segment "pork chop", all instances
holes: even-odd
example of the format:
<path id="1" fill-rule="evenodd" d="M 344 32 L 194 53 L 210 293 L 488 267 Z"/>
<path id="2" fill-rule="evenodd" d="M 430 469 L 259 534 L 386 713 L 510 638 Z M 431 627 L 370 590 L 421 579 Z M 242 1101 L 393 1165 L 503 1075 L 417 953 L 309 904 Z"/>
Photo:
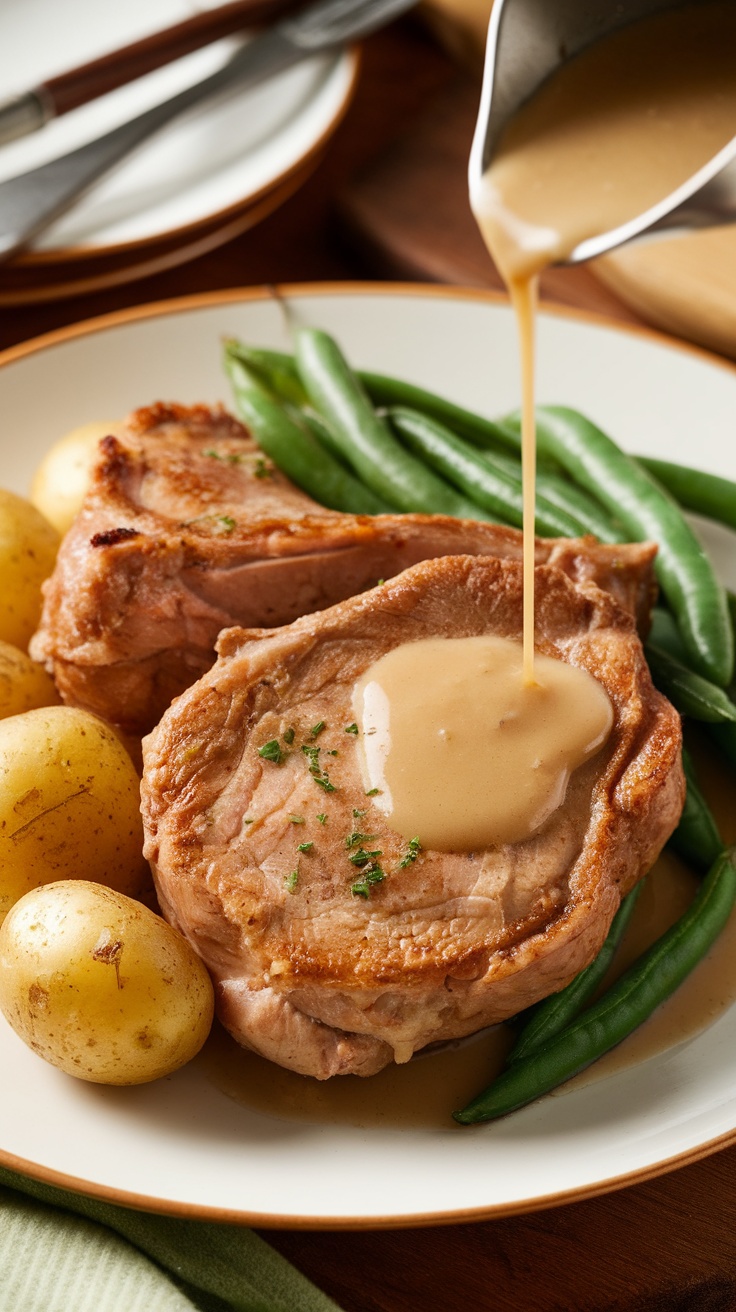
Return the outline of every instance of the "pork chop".
<path id="1" fill-rule="evenodd" d="M 373 662 L 398 645 L 423 638 L 492 634 L 521 641 L 522 580 L 519 562 L 488 557 L 452 556 L 417 564 L 381 586 L 273 631 L 232 629 L 220 636 L 216 665 L 176 701 L 144 744 L 143 810 L 147 846 L 163 914 L 189 938 L 214 976 L 219 1017 L 238 1041 L 285 1067 L 319 1078 L 348 1073 L 368 1075 L 430 1043 L 460 1037 L 507 1018 L 567 984 L 598 952 L 621 898 L 650 867 L 677 822 L 683 802 L 680 718 L 653 687 L 633 620 L 605 591 L 549 566 L 536 567 L 537 650 L 585 669 L 603 684 L 614 708 L 613 730 L 596 757 L 572 774 L 564 803 L 531 839 L 471 852 L 413 851 L 365 794 L 351 724 L 353 686 Z M 380 852 L 383 882 L 361 881 L 355 831 L 363 831 L 366 851 Z"/>
<path id="2" fill-rule="evenodd" d="M 352 596 L 426 558 L 463 553 L 521 558 L 521 534 L 487 523 L 423 515 L 353 516 L 327 510 L 309 499 L 266 461 L 244 427 L 222 410 L 161 404 L 133 413 L 122 436 L 103 439 L 84 506 L 63 543 L 54 574 L 46 583 L 43 616 L 30 651 L 52 674 L 64 700 L 94 712 L 133 734 L 150 730 L 171 701 L 212 665 L 219 630 L 233 626 L 278 626 Z M 652 599 L 652 544 L 609 547 L 588 539 L 537 541 L 537 560 L 556 563 L 574 578 L 593 578 L 645 622 Z"/>

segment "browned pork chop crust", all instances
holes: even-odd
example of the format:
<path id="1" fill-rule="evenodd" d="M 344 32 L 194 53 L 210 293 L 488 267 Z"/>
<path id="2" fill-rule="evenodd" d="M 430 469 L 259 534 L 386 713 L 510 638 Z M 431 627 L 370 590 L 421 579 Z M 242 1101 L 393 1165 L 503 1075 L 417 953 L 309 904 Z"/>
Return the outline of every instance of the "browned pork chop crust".
<path id="1" fill-rule="evenodd" d="M 604 591 L 545 565 L 537 568 L 537 650 L 584 668 L 600 681 L 614 704 L 614 727 L 605 748 L 573 776 L 563 805 L 529 841 L 468 853 L 425 852 L 401 867 L 408 847 L 364 793 L 351 725 L 353 685 L 371 663 L 398 644 L 433 636 L 458 637 L 490 633 L 521 640 L 522 580 L 518 562 L 457 555 L 421 563 L 377 588 L 280 629 L 225 632 L 216 665 L 174 704 L 144 743 L 143 809 L 147 844 L 163 912 L 193 943 L 215 978 L 220 1019 L 239 1041 L 284 1066 L 321 1078 L 342 1073 L 370 1074 L 432 1042 L 458 1037 L 498 1022 L 564 986 L 597 952 L 622 897 L 651 865 L 676 823 L 683 803 L 679 716 L 653 687 L 633 621 Z M 345 838 L 357 829 L 369 835 L 388 877 L 364 898 L 350 890 L 358 877 Z M 280 763 L 260 757 L 259 749 L 276 738 L 286 756 Z"/>
<path id="2" fill-rule="evenodd" d="M 174 698 L 212 665 L 217 634 L 230 625 L 276 626 L 330 606 L 425 558 L 462 553 L 520 558 L 520 533 L 484 523 L 421 515 L 350 516 L 323 509 L 298 490 L 265 460 L 241 424 L 221 410 L 161 404 L 133 413 L 122 436 L 103 439 L 84 507 L 63 543 L 54 574 L 46 584 L 43 616 L 30 650 L 51 672 L 64 699 L 97 713 L 132 733 L 149 730 Z M 614 593 L 625 607 L 645 619 L 652 601 L 652 545 L 610 547 L 588 539 L 537 542 L 537 560 L 556 563 L 574 578 L 590 578 Z"/>

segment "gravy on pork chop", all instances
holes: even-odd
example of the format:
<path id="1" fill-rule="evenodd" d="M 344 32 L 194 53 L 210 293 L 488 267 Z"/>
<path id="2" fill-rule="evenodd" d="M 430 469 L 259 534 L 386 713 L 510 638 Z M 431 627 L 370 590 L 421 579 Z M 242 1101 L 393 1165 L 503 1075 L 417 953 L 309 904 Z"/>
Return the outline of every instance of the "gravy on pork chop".
<path id="1" fill-rule="evenodd" d="M 134 412 L 121 435 L 103 439 L 84 506 L 63 542 L 54 573 L 44 586 L 44 610 L 30 651 L 52 674 L 65 701 L 92 711 L 134 735 L 151 729 L 172 700 L 212 666 L 218 632 L 231 625 L 278 627 L 358 593 L 422 560 L 459 553 L 521 559 L 521 532 L 489 524 L 428 515 L 352 516 L 319 507 L 266 462 L 242 425 L 222 410 L 161 404 Z M 536 563 L 552 562 L 576 580 L 590 579 L 609 591 L 646 626 L 653 593 L 653 544 L 605 545 L 588 538 L 536 541 Z"/>
<path id="2" fill-rule="evenodd" d="M 563 805 L 526 841 L 469 852 L 413 851 L 366 795 L 351 727 L 353 687 L 374 661 L 409 640 L 490 634 L 521 641 L 522 583 L 519 560 L 456 555 L 419 563 L 382 586 L 277 629 L 231 630 L 220 637 L 218 663 L 176 701 L 144 744 L 143 807 L 147 846 L 164 914 L 190 939 L 214 976 L 220 1018 L 238 1041 L 287 1068 L 319 1078 L 348 1073 L 369 1075 L 433 1042 L 460 1037 L 507 1018 L 566 985 L 597 953 L 621 898 L 650 867 L 677 822 L 683 799 L 679 715 L 653 687 L 632 617 L 596 585 L 544 564 L 536 569 L 538 650 L 593 674 L 611 699 L 614 727 L 597 756 L 573 773 Z M 366 875 L 379 863 L 383 878 L 372 882 Z"/>

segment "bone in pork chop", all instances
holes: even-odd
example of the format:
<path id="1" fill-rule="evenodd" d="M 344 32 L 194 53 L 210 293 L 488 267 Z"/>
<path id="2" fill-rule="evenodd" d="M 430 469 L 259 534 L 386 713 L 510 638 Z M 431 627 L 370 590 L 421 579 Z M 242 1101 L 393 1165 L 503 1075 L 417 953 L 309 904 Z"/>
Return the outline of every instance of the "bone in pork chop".
<path id="1" fill-rule="evenodd" d="M 486 523 L 423 515 L 351 516 L 319 507 L 266 462 L 244 428 L 222 410 L 158 405 L 133 413 L 122 436 L 103 439 L 85 504 L 63 543 L 53 577 L 46 583 L 43 616 L 30 650 L 52 674 L 65 701 L 89 710 L 135 734 L 151 729 L 171 701 L 211 666 L 218 632 L 229 626 L 276 626 L 330 606 L 422 560 L 454 553 L 521 558 L 521 533 Z M 625 607 L 646 620 L 652 598 L 653 545 L 641 544 L 611 547 L 589 539 L 539 541 L 536 560 L 556 563 L 574 578 L 590 578 L 613 593 Z"/>
<path id="2" fill-rule="evenodd" d="M 613 731 L 599 754 L 572 775 L 563 806 L 527 841 L 470 852 L 423 851 L 406 861 L 407 845 L 365 793 L 356 752 L 351 697 L 355 683 L 379 657 L 410 640 L 490 634 L 522 640 L 522 577 L 518 562 L 457 555 L 418 564 L 385 585 L 273 631 L 233 629 L 221 635 L 217 664 L 173 705 L 144 744 L 143 809 L 147 843 L 163 914 L 189 938 L 214 976 L 220 1019 L 238 1041 L 285 1067 L 320 1078 L 349 1073 L 368 1075 L 432 1042 L 460 1037 L 507 1018 L 567 984 L 598 952 L 620 900 L 651 865 L 677 822 L 683 802 L 680 717 L 652 685 L 633 621 L 602 589 L 546 565 L 536 568 L 537 650 L 584 669 L 601 682 L 614 708 Z M 386 877 L 364 896 L 352 890 L 361 873 L 351 862 L 350 835 L 357 829 L 370 837 L 365 850 L 378 851 Z"/>

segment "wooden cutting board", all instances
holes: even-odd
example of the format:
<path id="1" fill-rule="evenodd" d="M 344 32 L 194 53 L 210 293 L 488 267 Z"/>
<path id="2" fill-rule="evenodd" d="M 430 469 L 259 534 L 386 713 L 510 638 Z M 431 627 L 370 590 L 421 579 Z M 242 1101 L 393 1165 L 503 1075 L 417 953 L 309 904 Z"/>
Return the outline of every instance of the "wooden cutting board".
<path id="1" fill-rule="evenodd" d="M 467 199 L 467 163 L 478 105 L 479 83 L 471 73 L 459 76 L 387 151 L 351 181 L 340 197 L 339 210 L 344 232 L 378 274 L 479 287 L 501 287 L 501 281 L 479 236 Z M 542 279 L 541 298 L 638 324 L 647 323 L 736 359 L 736 226 L 630 247 L 590 266 L 551 269 Z"/>

